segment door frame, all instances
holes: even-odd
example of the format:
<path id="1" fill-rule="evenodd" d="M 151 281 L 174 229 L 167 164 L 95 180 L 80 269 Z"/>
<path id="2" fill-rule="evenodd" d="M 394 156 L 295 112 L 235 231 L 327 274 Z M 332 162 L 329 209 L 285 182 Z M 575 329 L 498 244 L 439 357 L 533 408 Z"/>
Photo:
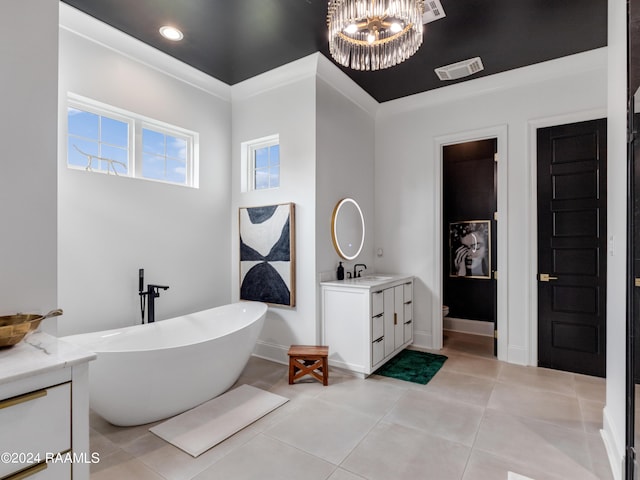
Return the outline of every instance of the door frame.
<path id="1" fill-rule="evenodd" d="M 507 360 L 508 318 L 508 245 L 507 241 L 508 221 L 507 196 L 508 192 L 507 170 L 508 164 L 508 128 L 507 124 L 434 137 L 434 156 L 437 160 L 434 164 L 434 178 L 436 179 L 434 191 L 435 226 L 433 230 L 436 261 L 434 263 L 432 284 L 435 289 L 432 296 L 432 336 L 433 348 L 442 349 L 443 319 L 442 314 L 443 282 L 442 277 L 444 269 L 443 262 L 444 253 L 443 236 L 443 146 L 493 138 L 497 139 L 498 162 L 496 183 L 498 216 L 497 255 L 497 269 L 498 273 L 496 323 L 498 332 L 497 353 L 497 359 L 502 360 Z"/>
<path id="2" fill-rule="evenodd" d="M 528 354 L 527 365 L 538 366 L 538 282 L 537 278 L 538 268 L 538 245 L 537 236 L 538 232 L 537 217 L 537 130 L 541 128 L 607 118 L 607 108 L 600 109 L 592 109 L 573 113 L 541 118 L 528 121 L 528 132 L 527 141 L 529 145 L 529 184 L 530 188 L 529 203 L 529 236 L 530 250 L 529 273 L 527 277 L 527 285 L 529 305 L 525 311 L 529 312 L 528 327 L 525 331 L 528 333 Z"/>

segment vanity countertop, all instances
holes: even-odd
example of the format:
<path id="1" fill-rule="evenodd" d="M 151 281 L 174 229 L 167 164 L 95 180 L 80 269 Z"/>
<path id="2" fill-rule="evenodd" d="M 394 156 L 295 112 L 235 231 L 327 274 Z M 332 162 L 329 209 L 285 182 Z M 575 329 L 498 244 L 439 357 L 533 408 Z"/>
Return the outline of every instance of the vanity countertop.
<path id="1" fill-rule="evenodd" d="M 371 288 L 385 286 L 389 284 L 400 283 L 408 281 L 414 278 L 412 275 L 390 274 L 373 274 L 355 278 L 349 278 L 342 280 L 337 280 L 321 282 L 321 285 L 326 285 L 359 288 Z"/>
<path id="2" fill-rule="evenodd" d="M 96 354 L 82 349 L 48 334 L 40 332 L 34 332 L 19 343 L 12 347 L 0 350 L 0 385 L 31 376 L 49 372 L 87 362 L 96 358 Z"/>

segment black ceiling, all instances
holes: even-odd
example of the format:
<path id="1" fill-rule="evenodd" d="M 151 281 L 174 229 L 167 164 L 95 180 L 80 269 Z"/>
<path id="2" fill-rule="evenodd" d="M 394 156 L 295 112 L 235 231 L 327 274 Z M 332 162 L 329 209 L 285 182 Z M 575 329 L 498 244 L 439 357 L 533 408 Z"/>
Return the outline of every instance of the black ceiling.
<path id="1" fill-rule="evenodd" d="M 228 84 L 232 85 L 274 68 L 318 51 L 329 59 L 326 22 L 327 0 L 62 0 L 68 4 Z M 481 57 L 485 70 L 467 79 L 476 78 L 605 46 L 607 42 L 607 0 L 440 0 L 447 17 L 426 25 L 423 44 L 415 55 L 404 63 L 388 69 L 374 72 L 361 72 L 339 67 L 380 103 L 386 101 L 452 84 L 440 81 L 434 72 L 435 68 L 477 56 Z M 185 37 L 181 42 L 173 43 L 159 36 L 158 27 L 170 23 L 181 29 Z"/>

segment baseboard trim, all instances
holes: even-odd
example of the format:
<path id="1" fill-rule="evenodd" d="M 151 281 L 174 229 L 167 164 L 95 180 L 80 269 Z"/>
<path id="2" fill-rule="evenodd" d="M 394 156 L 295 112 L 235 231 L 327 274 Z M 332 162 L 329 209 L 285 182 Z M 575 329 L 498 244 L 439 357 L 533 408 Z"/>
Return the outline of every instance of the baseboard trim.
<path id="1" fill-rule="evenodd" d="M 413 341 L 412 346 L 415 347 L 425 349 L 433 349 L 433 336 L 431 332 L 423 331 L 418 331 L 414 330 Z"/>
<path id="2" fill-rule="evenodd" d="M 507 358 L 505 359 L 500 358 L 500 360 L 504 360 L 510 363 L 520 365 L 529 365 L 529 354 L 528 349 L 524 347 L 518 346 L 509 345 L 508 347 Z"/>
<path id="3" fill-rule="evenodd" d="M 285 346 L 276 344 L 269 343 L 259 340 L 258 339 L 252 355 L 263 359 L 286 365 L 288 365 L 288 354 L 289 346 Z"/>
<path id="4" fill-rule="evenodd" d="M 462 333 L 494 337 L 494 323 L 482 321 L 449 317 L 445 317 L 443 320 L 443 329 Z"/>
<path id="5" fill-rule="evenodd" d="M 622 480 L 624 477 L 624 464 L 625 458 L 624 451 L 616 441 L 617 438 L 621 438 L 616 433 L 612 423 L 610 420 L 607 406 L 603 410 L 603 428 L 600 433 L 604 443 L 614 480 Z"/>

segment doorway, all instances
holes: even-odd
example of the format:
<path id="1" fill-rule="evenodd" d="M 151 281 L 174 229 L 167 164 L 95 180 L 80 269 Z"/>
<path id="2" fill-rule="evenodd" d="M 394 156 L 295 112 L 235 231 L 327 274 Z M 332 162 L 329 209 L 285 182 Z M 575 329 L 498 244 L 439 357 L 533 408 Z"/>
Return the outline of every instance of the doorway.
<path id="1" fill-rule="evenodd" d="M 497 355 L 497 285 L 495 276 L 497 260 L 497 170 L 496 165 L 497 137 L 443 146 L 442 152 L 443 168 L 442 220 L 443 270 L 443 303 L 448 310 L 449 318 L 444 319 L 445 325 L 454 330 L 488 334 L 493 337 L 493 355 Z"/>
<path id="2" fill-rule="evenodd" d="M 606 118 L 571 124 L 540 128 L 537 133 L 538 284 L 538 366 L 601 377 L 605 377 L 606 315 L 606 152 Z"/>

